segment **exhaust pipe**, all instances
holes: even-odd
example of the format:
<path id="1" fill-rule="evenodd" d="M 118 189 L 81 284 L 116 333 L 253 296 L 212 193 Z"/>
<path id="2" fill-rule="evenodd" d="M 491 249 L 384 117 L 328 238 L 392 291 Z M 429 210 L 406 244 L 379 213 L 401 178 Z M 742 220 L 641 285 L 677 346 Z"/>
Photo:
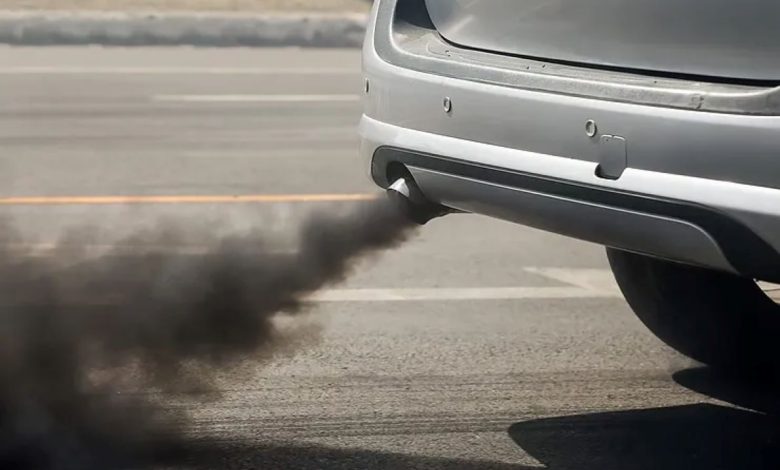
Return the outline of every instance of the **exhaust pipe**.
<path id="1" fill-rule="evenodd" d="M 444 215 L 451 211 L 443 206 L 428 200 L 410 176 L 397 179 L 387 190 L 388 197 L 403 214 L 412 221 L 420 225 L 424 225 L 431 220 Z"/>

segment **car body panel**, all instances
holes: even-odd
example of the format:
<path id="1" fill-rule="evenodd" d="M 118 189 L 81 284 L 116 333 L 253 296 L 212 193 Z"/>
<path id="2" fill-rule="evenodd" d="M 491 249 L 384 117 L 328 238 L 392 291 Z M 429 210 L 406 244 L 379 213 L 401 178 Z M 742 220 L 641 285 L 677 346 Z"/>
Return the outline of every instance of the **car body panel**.
<path id="1" fill-rule="evenodd" d="M 579 0 L 426 0 L 431 19 L 442 36 L 455 43 L 484 50 L 584 64 L 691 75 L 753 80 L 780 80 L 780 29 L 777 22 L 780 17 L 780 2 L 773 0 Z"/>
<path id="2" fill-rule="evenodd" d="M 485 214 L 600 243 L 681 262 L 750 275 L 766 270 L 743 267 L 751 263 L 731 262 L 762 248 L 765 259 L 774 262 L 780 249 L 780 116 L 703 111 L 699 108 L 651 105 L 640 99 L 605 99 L 603 95 L 583 96 L 580 89 L 548 91 L 512 83 L 513 76 L 496 68 L 468 62 L 469 72 L 462 77 L 453 76 L 453 61 L 460 61 L 460 56 L 423 56 L 428 47 L 417 49 L 423 38 L 396 24 L 383 23 L 397 4 L 396 0 L 381 0 L 374 7 L 363 56 L 364 72 L 370 86 L 364 100 L 364 115 L 361 122 L 361 152 L 379 186 L 387 187 L 388 162 L 378 157 L 387 147 L 423 155 L 413 162 L 397 160 L 406 166 L 428 198 L 450 207 Z M 429 165 L 424 155 L 435 155 L 471 166 L 478 174 L 483 167 L 570 183 L 584 189 L 640 196 L 643 201 L 665 200 L 691 209 L 677 214 L 578 200 L 577 194 L 557 195 L 454 173 Z M 626 167 L 616 180 L 599 177 L 597 171 L 605 152 L 600 148 L 605 136 L 620 137 L 626 152 Z M 750 235 L 733 237 L 709 221 L 704 225 L 685 214 L 702 210 Z M 633 87 L 623 81 L 605 76 L 605 88 Z M 592 119 L 599 130 L 590 137 L 585 124 Z M 490 81 L 480 80 L 482 70 L 495 75 Z M 583 213 L 599 214 L 582 220 Z M 452 107 L 443 106 L 446 97 Z M 561 224 L 561 220 L 582 222 Z"/>

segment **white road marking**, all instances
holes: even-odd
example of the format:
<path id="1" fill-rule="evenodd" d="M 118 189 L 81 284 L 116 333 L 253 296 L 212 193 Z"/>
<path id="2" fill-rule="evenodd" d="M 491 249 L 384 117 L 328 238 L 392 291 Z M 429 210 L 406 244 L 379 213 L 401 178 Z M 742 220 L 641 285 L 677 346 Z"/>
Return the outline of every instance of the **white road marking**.
<path id="1" fill-rule="evenodd" d="M 577 287 L 506 287 L 492 288 L 409 288 L 387 289 L 336 289 L 319 291 L 308 298 L 314 302 L 376 302 L 399 301 L 450 301 L 473 300 L 511 300 L 534 299 L 574 299 L 597 298 L 615 298 L 620 296 L 610 292 L 595 291 Z"/>
<path id="2" fill-rule="evenodd" d="M 157 95 L 153 97 L 153 101 L 166 102 L 207 103 L 300 103 L 323 102 L 351 102 L 360 100 L 359 95 L 349 94 L 332 94 L 328 95 L 324 94 L 270 94 L 268 95 Z"/>
<path id="3" fill-rule="evenodd" d="M 338 302 L 396 302 L 421 301 L 510 300 L 538 299 L 543 300 L 568 299 L 604 299 L 623 298 L 609 270 L 593 269 L 548 268 L 527 267 L 521 269 L 567 284 L 571 286 L 531 287 L 464 287 L 442 288 L 375 288 L 329 289 L 316 292 L 309 296 L 308 300 L 321 303 Z M 82 254 L 96 256 L 109 252 L 128 253 L 159 250 L 180 255 L 200 255 L 212 252 L 214 248 L 207 245 L 177 246 L 159 246 L 142 245 L 136 246 L 109 243 L 99 244 L 74 245 L 73 249 L 85 250 Z M 4 247 L 12 252 L 19 251 L 31 256 L 48 256 L 56 249 L 68 250 L 69 246 L 52 243 L 39 243 L 37 244 L 11 244 Z M 282 255 L 294 255 L 296 251 L 287 249 L 278 249 L 271 253 Z"/>
<path id="4" fill-rule="evenodd" d="M 16 66 L 12 67 L 0 67 L 0 75 L 97 75 L 342 75 L 359 74 L 359 70 L 348 68 L 271 68 L 259 67 L 255 68 L 249 67 L 90 67 L 68 66 Z"/>
<path id="5" fill-rule="evenodd" d="M 619 288 L 610 270 L 606 269 L 588 269 L 566 268 L 557 268 L 525 267 L 524 271 L 535 274 L 567 284 L 579 287 L 589 291 L 618 296 L 622 296 Z"/>
<path id="6" fill-rule="evenodd" d="M 780 285 L 766 282 L 760 280 L 758 283 L 759 286 L 770 299 L 777 303 L 780 303 Z"/>

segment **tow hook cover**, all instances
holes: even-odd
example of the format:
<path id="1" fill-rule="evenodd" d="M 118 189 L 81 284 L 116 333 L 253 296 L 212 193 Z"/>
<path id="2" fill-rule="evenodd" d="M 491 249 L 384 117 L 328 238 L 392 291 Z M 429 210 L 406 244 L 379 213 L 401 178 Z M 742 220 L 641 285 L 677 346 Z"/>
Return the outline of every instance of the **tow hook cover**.
<path id="1" fill-rule="evenodd" d="M 623 137 L 612 135 L 602 135 L 599 140 L 598 163 L 596 174 L 600 178 L 616 180 L 622 175 L 627 166 L 627 148 L 626 141 Z"/>

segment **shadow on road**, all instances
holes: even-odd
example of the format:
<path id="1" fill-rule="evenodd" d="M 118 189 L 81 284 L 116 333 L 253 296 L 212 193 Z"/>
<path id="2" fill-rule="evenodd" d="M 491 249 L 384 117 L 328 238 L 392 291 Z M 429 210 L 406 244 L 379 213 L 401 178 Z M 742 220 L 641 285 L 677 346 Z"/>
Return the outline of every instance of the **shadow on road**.
<path id="1" fill-rule="evenodd" d="M 739 469 L 780 469 L 780 421 L 776 415 L 764 414 L 768 408 L 777 409 L 770 395 L 778 396 L 775 391 L 761 384 L 746 384 L 716 374 L 708 369 L 702 368 L 683 371 L 674 375 L 675 381 L 688 388 L 757 411 L 745 410 L 710 404 L 701 404 L 651 409 L 590 414 L 528 421 L 512 425 L 509 432 L 514 441 L 523 449 L 552 470 L 589 468 L 605 470 L 648 469 L 686 470 Z"/>
<path id="2" fill-rule="evenodd" d="M 674 381 L 689 389 L 707 396 L 739 406 L 777 417 L 780 423 L 780 386 L 774 378 L 770 381 L 762 382 L 755 378 L 743 379 L 725 375 L 707 367 L 698 367 L 677 372 L 673 376 Z"/>
<path id="3" fill-rule="evenodd" d="M 658 469 L 673 470 L 780 469 L 780 408 L 776 404 L 779 390 L 765 384 L 751 383 L 722 376 L 705 367 L 677 372 L 673 377 L 677 383 L 687 388 L 747 409 L 711 404 L 699 404 L 671 407 L 578 415 L 518 422 L 510 427 L 509 434 L 519 447 L 552 470 L 587 469 L 613 470 Z M 286 468 L 305 469 L 401 469 L 530 470 L 526 466 L 475 461 L 413 456 L 364 450 L 336 449 L 312 446 L 258 446 L 245 443 L 204 441 L 190 444 L 159 464 L 166 468 L 199 470 L 222 469 Z"/>

